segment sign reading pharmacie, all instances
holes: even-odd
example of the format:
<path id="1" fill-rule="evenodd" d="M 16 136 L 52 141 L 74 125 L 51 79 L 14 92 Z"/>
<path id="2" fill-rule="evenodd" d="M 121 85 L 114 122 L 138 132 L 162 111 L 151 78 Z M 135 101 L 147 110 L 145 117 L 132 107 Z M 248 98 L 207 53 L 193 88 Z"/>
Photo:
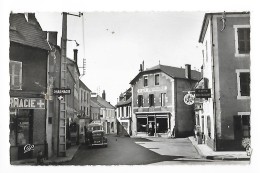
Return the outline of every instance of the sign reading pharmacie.
<path id="1" fill-rule="evenodd" d="M 211 98 L 211 89 L 195 89 L 195 97 L 198 98 Z"/>
<path id="2" fill-rule="evenodd" d="M 45 100 L 41 98 L 24 98 L 10 97 L 10 108 L 17 109 L 45 109 Z"/>

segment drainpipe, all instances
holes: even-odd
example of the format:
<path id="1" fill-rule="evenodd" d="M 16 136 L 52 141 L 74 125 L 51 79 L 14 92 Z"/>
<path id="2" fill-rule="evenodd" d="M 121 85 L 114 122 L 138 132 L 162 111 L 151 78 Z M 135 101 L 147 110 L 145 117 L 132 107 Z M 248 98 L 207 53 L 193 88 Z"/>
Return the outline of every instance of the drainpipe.
<path id="1" fill-rule="evenodd" d="M 214 132 L 215 130 L 214 137 L 215 135 L 214 142 L 215 140 L 214 145 L 214 151 L 218 150 L 217 149 L 217 124 L 216 119 L 217 121 L 216 114 L 216 100 L 215 95 L 216 97 L 215 82 L 215 69 L 214 65 L 215 67 L 214 58 L 214 49 L 213 36 L 214 38 L 213 33 L 213 15 L 211 15 L 211 26 L 212 30 L 211 35 L 212 44 L 211 48 L 212 56 L 212 78 L 214 90 L 212 87 L 213 91 L 213 109 L 214 125 Z"/>

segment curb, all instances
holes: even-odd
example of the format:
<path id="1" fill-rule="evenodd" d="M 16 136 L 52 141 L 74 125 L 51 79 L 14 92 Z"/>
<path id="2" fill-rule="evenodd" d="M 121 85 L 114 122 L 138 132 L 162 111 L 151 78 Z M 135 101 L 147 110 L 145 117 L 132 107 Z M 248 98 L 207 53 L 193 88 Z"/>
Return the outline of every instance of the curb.
<path id="1" fill-rule="evenodd" d="M 191 142 L 192 144 L 201 156 L 202 158 L 210 160 L 221 160 L 236 161 L 250 161 L 250 157 L 247 158 L 243 157 L 228 156 L 214 155 L 204 155 L 197 145 L 194 141 L 195 140 L 191 139 L 193 137 L 188 137 L 188 138 Z"/>

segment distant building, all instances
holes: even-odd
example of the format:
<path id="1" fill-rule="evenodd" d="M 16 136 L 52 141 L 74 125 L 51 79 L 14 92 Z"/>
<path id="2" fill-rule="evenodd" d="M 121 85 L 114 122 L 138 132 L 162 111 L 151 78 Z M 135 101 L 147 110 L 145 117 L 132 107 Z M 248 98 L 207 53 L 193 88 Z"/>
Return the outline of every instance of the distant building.
<path id="1" fill-rule="evenodd" d="M 144 70 L 142 64 L 140 71 L 130 83 L 132 88 L 132 136 L 166 136 L 172 134 L 174 132 L 176 137 L 188 136 L 193 134 L 193 128 L 195 123 L 193 106 L 184 103 L 184 97 L 187 91 L 191 91 L 196 83 L 200 78 L 200 73 L 191 69 L 190 65 L 186 65 L 185 69 L 162 65 L 158 65 Z"/>
<path id="2" fill-rule="evenodd" d="M 100 116 L 101 106 L 98 104 L 96 99 L 91 97 L 90 102 L 91 105 L 90 108 L 91 121 L 97 122 L 101 122 Z"/>
<path id="3" fill-rule="evenodd" d="M 117 131 L 116 116 L 115 114 L 116 108 L 110 104 L 110 103 L 103 99 L 104 97 L 105 99 L 105 93 L 103 90 L 103 98 L 98 95 L 94 93 L 93 92 L 91 98 L 93 102 L 98 104 L 100 107 L 100 120 L 102 124 L 103 122 L 103 127 L 106 133 L 108 134 L 112 133 L 116 133 Z"/>
<path id="4" fill-rule="evenodd" d="M 79 105 L 80 109 L 79 124 L 80 137 L 81 141 L 84 141 L 83 136 L 84 138 L 84 127 L 88 125 L 89 124 L 91 120 L 90 109 L 91 105 L 90 101 L 91 91 L 80 79 L 79 81 Z"/>
<path id="5" fill-rule="evenodd" d="M 118 123 L 117 128 L 117 134 L 120 135 L 131 136 L 131 124 L 132 118 L 131 120 L 132 114 L 132 99 L 131 88 L 128 89 L 128 90 L 123 93 L 120 94 L 118 102 L 116 106 L 117 111 L 117 119 Z"/>
<path id="6" fill-rule="evenodd" d="M 41 27 L 36 18 L 34 13 L 10 13 L 10 20 L 9 36 L 10 40 L 10 52 L 9 56 L 10 60 L 9 66 L 10 78 L 10 151 L 10 161 L 32 158 L 36 158 L 39 150 L 43 152 L 44 156 L 48 157 L 48 147 L 46 133 L 46 114 L 47 108 L 45 99 L 47 92 L 47 72 L 48 56 L 50 49 L 47 39 L 46 32 L 43 32 Z M 26 150 L 29 146 L 34 146 L 33 150 Z"/>
<path id="7" fill-rule="evenodd" d="M 199 109 L 196 112 L 196 122 L 197 126 L 200 126 L 204 136 L 204 140 L 206 144 L 216 151 L 243 150 L 241 143 L 243 138 L 250 138 L 250 118 L 251 110 L 250 105 L 251 101 L 250 84 L 250 14 L 247 12 L 233 12 L 228 13 L 206 13 L 203 22 L 200 34 L 199 41 L 203 46 L 203 79 L 198 83 L 197 88 L 206 88 L 211 89 L 211 98 L 201 100 Z"/>

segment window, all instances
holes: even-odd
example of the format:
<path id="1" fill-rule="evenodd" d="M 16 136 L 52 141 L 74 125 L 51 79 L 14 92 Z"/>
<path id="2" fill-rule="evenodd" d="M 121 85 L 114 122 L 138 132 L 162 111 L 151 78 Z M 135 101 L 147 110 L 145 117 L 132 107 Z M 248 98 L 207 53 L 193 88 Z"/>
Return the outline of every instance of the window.
<path id="1" fill-rule="evenodd" d="M 239 113 L 239 115 L 235 115 L 233 118 L 234 126 L 234 137 L 235 139 L 250 138 L 250 116 L 249 114 L 251 113 Z"/>
<path id="2" fill-rule="evenodd" d="M 10 86 L 12 90 L 21 90 L 22 88 L 22 62 L 14 61 L 10 61 L 9 67 L 10 79 Z"/>
<path id="3" fill-rule="evenodd" d="M 241 99 L 245 99 L 250 98 L 250 74 L 249 70 L 245 69 L 238 69 L 240 70 L 236 70 L 237 76 L 238 93 L 238 97 L 236 98 Z"/>
<path id="4" fill-rule="evenodd" d="M 144 86 L 148 86 L 148 76 L 144 76 Z"/>
<path id="5" fill-rule="evenodd" d="M 236 56 L 242 56 L 249 55 L 250 51 L 250 26 L 248 25 L 234 25 L 235 31 L 235 44 L 236 48 L 235 53 Z"/>
<path id="6" fill-rule="evenodd" d="M 165 106 L 166 94 L 167 93 L 161 93 L 161 105 L 162 107 Z"/>
<path id="7" fill-rule="evenodd" d="M 159 85 L 159 74 L 155 74 L 155 85 Z"/>
<path id="8" fill-rule="evenodd" d="M 143 107 L 143 95 L 138 95 L 138 107 Z"/>
<path id="9" fill-rule="evenodd" d="M 149 94 L 149 104 L 150 108 L 152 106 L 154 106 L 154 94 Z"/>

